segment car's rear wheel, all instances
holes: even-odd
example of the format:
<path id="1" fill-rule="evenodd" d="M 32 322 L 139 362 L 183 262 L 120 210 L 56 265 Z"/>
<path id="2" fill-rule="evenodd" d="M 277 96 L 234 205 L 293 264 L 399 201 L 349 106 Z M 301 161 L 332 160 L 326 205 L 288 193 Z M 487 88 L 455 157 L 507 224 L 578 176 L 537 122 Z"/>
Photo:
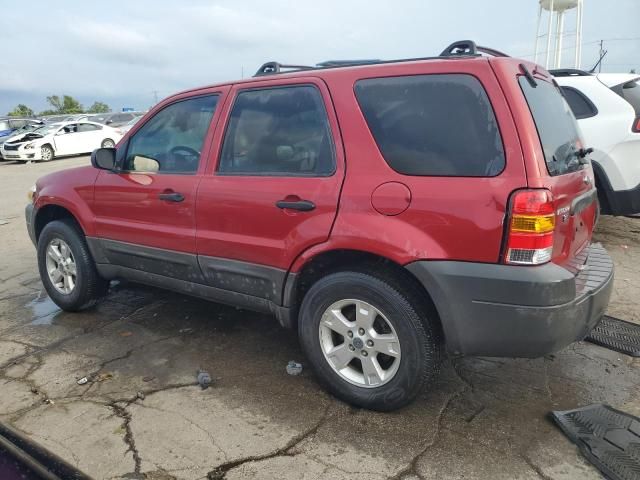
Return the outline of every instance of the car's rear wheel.
<path id="1" fill-rule="evenodd" d="M 50 145 L 45 145 L 41 147 L 41 157 L 42 161 L 49 161 L 53 159 L 54 157 L 54 152 Z"/>
<path id="2" fill-rule="evenodd" d="M 43 229 L 38 239 L 37 250 L 39 271 L 42 282 L 50 298 L 61 308 L 68 311 L 77 311 L 91 306 L 105 293 L 109 283 L 98 275 L 84 236 L 73 221 L 65 219 L 50 222 Z"/>
<path id="3" fill-rule="evenodd" d="M 440 360 L 436 333 L 420 301 L 385 280 L 359 272 L 339 272 L 325 277 L 313 285 L 304 297 L 300 312 L 299 337 L 321 383 L 338 398 L 362 407 L 385 411 L 397 409 L 412 401 L 427 382 L 438 371 Z"/>
<path id="4" fill-rule="evenodd" d="M 102 141 L 101 146 L 103 148 L 113 148 L 115 147 L 115 143 L 114 140 L 107 138 Z"/>

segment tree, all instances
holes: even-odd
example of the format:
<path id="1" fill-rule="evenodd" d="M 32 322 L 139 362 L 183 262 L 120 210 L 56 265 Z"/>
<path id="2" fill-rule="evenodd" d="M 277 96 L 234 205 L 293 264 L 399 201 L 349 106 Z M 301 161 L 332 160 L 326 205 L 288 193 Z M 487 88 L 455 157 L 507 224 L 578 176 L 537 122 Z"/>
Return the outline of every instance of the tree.
<path id="1" fill-rule="evenodd" d="M 83 113 L 83 108 L 81 104 L 75 99 L 71 96 L 65 95 L 61 98 L 57 95 L 47 96 L 47 101 L 53 108 L 53 113 L 58 114 L 72 114 Z"/>
<path id="2" fill-rule="evenodd" d="M 106 104 L 102 102 L 96 101 L 91 106 L 86 112 L 87 113 L 107 113 L 111 111 L 110 107 Z"/>
<path id="3" fill-rule="evenodd" d="M 32 109 L 23 104 L 18 104 L 12 111 L 8 113 L 9 116 L 22 117 L 30 117 L 34 115 L 34 113 Z"/>

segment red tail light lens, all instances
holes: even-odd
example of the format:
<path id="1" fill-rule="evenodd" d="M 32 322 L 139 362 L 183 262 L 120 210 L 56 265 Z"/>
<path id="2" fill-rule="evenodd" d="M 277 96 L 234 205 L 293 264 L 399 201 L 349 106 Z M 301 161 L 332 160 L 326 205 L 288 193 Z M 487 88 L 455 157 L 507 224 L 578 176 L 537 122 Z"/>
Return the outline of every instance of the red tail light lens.
<path id="1" fill-rule="evenodd" d="M 636 133 L 640 133 L 640 116 L 637 118 L 636 118 L 634 122 L 632 127 L 632 131 Z"/>
<path id="2" fill-rule="evenodd" d="M 555 226 L 555 214 L 552 194 L 549 190 L 543 189 L 517 191 L 512 199 L 508 228 L 508 234 L 506 248 L 505 262 L 511 264 L 534 265 L 542 264 L 551 260 L 553 245 L 553 238 Z"/>

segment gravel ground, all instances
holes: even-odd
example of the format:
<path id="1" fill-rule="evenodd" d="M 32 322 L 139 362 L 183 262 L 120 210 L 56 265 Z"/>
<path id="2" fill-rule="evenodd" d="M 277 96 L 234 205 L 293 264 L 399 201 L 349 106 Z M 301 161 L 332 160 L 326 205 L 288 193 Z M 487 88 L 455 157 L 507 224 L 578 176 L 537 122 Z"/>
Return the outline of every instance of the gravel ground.
<path id="1" fill-rule="evenodd" d="M 548 411 L 604 402 L 635 415 L 640 414 L 640 361 L 587 343 L 577 343 L 554 355 L 534 360 L 470 358 L 447 361 L 435 386 L 402 411 L 384 414 L 352 408 L 332 398 L 318 387 L 310 370 L 295 378 L 284 373 L 289 359 L 304 360 L 294 334 L 280 328 L 273 318 L 154 289 L 114 281 L 109 296 L 94 309 L 78 314 L 63 313 L 48 299 L 38 278 L 34 249 L 26 232 L 23 215 L 27 189 L 44 173 L 88 163 L 87 156 L 33 165 L 0 163 L 0 181 L 4 194 L 0 213 L 0 269 L 0 421 L 9 423 L 95 478 L 202 479 L 206 478 L 313 479 L 386 478 L 421 479 L 595 479 L 601 476 L 547 418 Z M 639 219 L 603 217 L 595 239 L 604 243 L 614 259 L 617 270 L 610 314 L 640 323 Z M 204 391 L 194 385 L 196 369 L 204 368 L 214 377 L 212 387 Z M 77 379 L 87 376 L 90 382 L 78 386 Z"/>

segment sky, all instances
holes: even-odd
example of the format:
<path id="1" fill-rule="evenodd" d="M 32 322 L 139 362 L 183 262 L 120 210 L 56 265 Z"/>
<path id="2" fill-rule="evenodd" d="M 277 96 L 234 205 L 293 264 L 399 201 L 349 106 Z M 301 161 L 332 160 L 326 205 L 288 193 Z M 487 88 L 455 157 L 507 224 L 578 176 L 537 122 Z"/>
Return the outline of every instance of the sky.
<path id="1" fill-rule="evenodd" d="M 252 76 L 261 64 L 273 60 L 285 63 L 312 64 L 331 59 L 379 58 L 386 59 L 436 55 L 454 40 L 469 39 L 522 58 L 533 59 L 535 31 L 538 8 L 538 0 L 315 0 L 250 0 L 214 1 L 115 0 L 103 1 L 67 0 L 62 1 L 32 0 L 28 2 L 8 2 L 0 11 L 0 115 L 21 102 L 38 112 L 47 108 L 46 95 L 73 95 L 86 107 L 97 101 L 106 102 L 115 112 L 125 106 L 145 110 L 160 99 L 184 89 Z M 607 52 L 602 71 L 627 72 L 633 67 L 640 73 L 640 0 L 584 0 L 583 67 L 591 67 L 598 58 L 599 40 L 603 39 Z M 572 66 L 575 23 L 573 14 L 567 14 L 564 59 Z"/>

